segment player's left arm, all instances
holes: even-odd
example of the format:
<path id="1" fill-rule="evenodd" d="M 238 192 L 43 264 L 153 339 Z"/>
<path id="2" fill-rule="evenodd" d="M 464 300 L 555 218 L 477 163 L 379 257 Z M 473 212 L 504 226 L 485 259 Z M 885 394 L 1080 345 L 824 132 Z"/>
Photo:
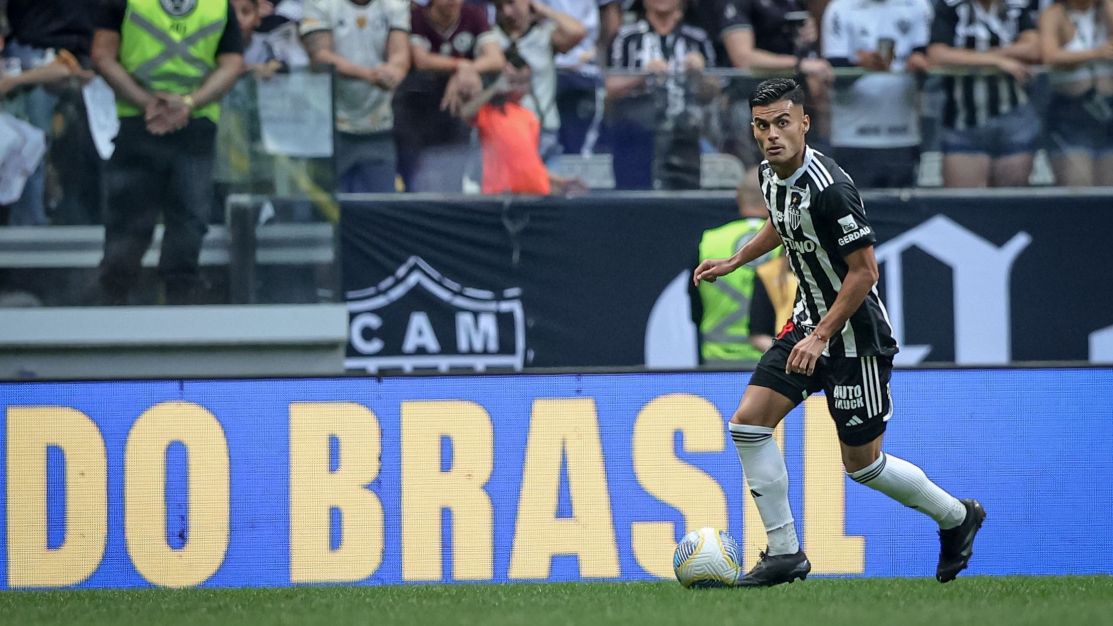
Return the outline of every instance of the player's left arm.
<path id="1" fill-rule="evenodd" d="M 787 371 L 811 375 L 818 359 L 834 334 L 841 332 L 851 315 L 859 309 L 870 291 L 877 282 L 879 274 L 873 246 L 869 245 L 845 256 L 848 270 L 834 303 L 812 333 L 795 345 L 787 361 Z"/>
<path id="2" fill-rule="evenodd" d="M 812 374 L 817 361 L 834 335 L 840 333 L 851 316 L 860 308 L 880 276 L 873 248 L 875 236 L 867 220 L 859 194 L 851 183 L 838 182 L 824 190 L 818 216 L 831 231 L 836 245 L 848 268 L 835 301 L 812 333 L 795 345 L 786 362 L 786 372 Z"/>

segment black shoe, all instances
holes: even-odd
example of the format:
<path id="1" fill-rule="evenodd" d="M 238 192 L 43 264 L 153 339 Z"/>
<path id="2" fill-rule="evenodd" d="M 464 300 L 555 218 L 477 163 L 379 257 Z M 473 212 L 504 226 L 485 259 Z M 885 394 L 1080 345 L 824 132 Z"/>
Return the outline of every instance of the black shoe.
<path id="1" fill-rule="evenodd" d="M 811 569 L 811 565 L 803 551 L 799 550 L 796 554 L 772 555 L 761 552 L 759 562 L 746 574 L 742 576 L 736 581 L 735 586 L 744 587 L 766 587 L 786 583 L 791 583 L 797 579 L 804 580 Z"/>
<path id="2" fill-rule="evenodd" d="M 973 542 L 986 517 L 986 512 L 980 503 L 973 499 L 960 500 L 966 509 L 966 517 L 960 525 L 954 528 L 939 531 L 941 547 L 936 577 L 939 582 L 945 583 L 955 579 L 960 572 L 966 568 L 973 554 Z"/>

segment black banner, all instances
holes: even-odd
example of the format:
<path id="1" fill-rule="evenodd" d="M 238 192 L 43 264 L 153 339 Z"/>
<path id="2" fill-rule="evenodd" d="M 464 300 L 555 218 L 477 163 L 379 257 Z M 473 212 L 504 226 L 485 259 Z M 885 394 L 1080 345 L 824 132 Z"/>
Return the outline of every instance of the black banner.
<path id="1" fill-rule="evenodd" d="M 526 367 L 649 366 L 678 367 L 695 364 L 695 330 L 689 319 L 685 279 L 692 266 L 702 231 L 736 218 L 733 195 L 697 193 L 676 195 L 606 196 L 571 200 L 527 199 L 426 200 L 396 196 L 343 201 L 341 229 L 342 272 L 352 325 L 347 364 L 354 369 L 515 369 Z M 1113 198 L 1106 195 L 1064 195 L 1034 191 L 1016 195 L 957 195 L 940 192 L 866 195 L 866 208 L 880 240 L 876 249 L 882 275 L 880 287 L 902 346 L 899 363 L 944 362 L 987 364 L 1040 360 L 1113 361 L 1113 251 L 1104 239 L 1113 229 Z"/>

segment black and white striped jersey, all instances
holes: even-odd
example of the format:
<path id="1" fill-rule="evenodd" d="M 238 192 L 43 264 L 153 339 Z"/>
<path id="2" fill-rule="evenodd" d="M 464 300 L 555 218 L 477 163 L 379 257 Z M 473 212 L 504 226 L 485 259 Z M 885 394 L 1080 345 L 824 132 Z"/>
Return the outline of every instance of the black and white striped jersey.
<path id="1" fill-rule="evenodd" d="M 799 282 L 792 322 L 806 329 L 815 328 L 835 301 L 848 270 L 845 255 L 875 243 L 875 234 L 867 219 L 860 196 L 851 178 L 831 159 L 807 147 L 803 166 L 786 179 L 779 178 L 767 160 L 760 165 L 761 185 L 773 225 L 781 238 L 792 269 Z M 826 355 L 836 357 L 891 356 L 898 351 L 887 313 L 875 286 L 841 331 L 832 337 Z"/>
<path id="2" fill-rule="evenodd" d="M 1028 5 L 1030 0 L 996 0 L 988 10 L 978 0 L 936 0 L 930 42 L 944 44 L 959 49 L 983 51 L 1007 47 L 1015 42 L 1021 34 L 1036 28 Z M 947 76 L 944 80 L 946 99 L 943 122 L 946 128 L 963 129 L 980 127 L 989 119 L 1006 113 L 1028 102 L 1026 91 L 1011 76 L 1000 74 L 986 75 Z"/>

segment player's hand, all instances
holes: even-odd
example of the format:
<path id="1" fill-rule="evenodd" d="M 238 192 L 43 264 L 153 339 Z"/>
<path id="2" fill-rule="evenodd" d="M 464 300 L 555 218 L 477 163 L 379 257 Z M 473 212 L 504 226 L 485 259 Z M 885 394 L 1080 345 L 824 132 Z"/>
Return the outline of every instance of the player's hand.
<path id="1" fill-rule="evenodd" d="M 729 257 L 726 259 L 711 259 L 705 260 L 693 271 L 693 285 L 698 287 L 700 280 L 714 283 L 717 278 L 728 274 L 738 268 Z"/>
<path id="2" fill-rule="evenodd" d="M 785 374 L 795 373 L 811 376 L 814 372 L 816 364 L 823 351 L 827 346 L 827 341 L 812 333 L 796 344 L 793 348 L 786 362 Z"/>

